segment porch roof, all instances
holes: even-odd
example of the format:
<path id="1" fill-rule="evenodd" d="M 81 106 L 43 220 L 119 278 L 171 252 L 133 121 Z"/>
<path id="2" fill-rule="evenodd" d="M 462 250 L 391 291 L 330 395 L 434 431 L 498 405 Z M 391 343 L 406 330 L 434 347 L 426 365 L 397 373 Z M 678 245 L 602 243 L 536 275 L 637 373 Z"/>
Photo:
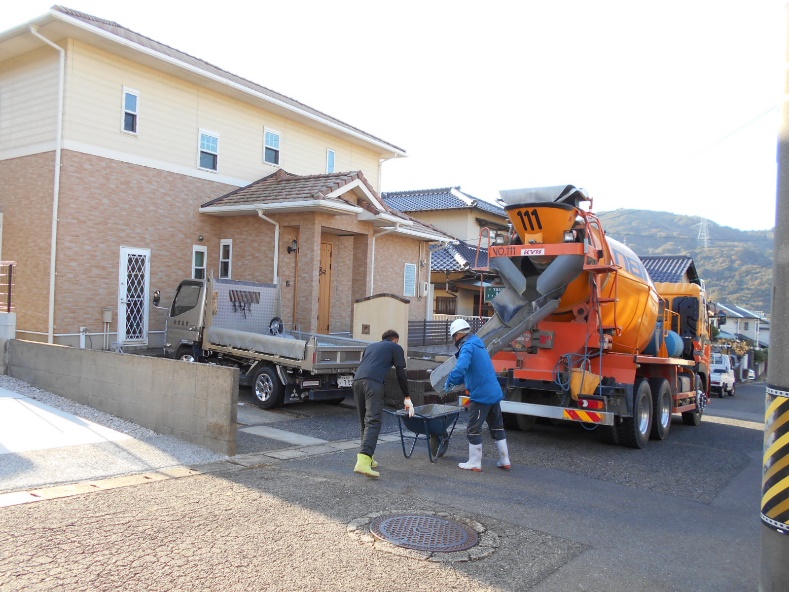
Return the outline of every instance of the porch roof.
<path id="1" fill-rule="evenodd" d="M 336 215 L 355 215 L 361 221 L 371 222 L 373 226 L 424 240 L 447 242 L 454 238 L 429 225 L 418 221 L 386 204 L 366 179 L 361 171 L 313 175 L 295 175 L 281 169 L 274 173 L 245 186 L 203 204 L 199 211 L 206 214 L 223 216 L 289 213 L 320 212 Z M 346 198 L 351 194 L 355 195 L 353 200 Z"/>

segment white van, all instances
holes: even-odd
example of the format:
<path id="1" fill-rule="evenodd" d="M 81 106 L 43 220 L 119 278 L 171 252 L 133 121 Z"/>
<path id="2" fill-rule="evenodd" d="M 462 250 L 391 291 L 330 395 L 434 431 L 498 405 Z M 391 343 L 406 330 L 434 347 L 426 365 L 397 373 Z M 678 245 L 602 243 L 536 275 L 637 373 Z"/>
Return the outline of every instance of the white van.
<path id="1" fill-rule="evenodd" d="M 718 353 L 713 353 L 711 367 L 710 390 L 711 394 L 717 394 L 721 399 L 727 394 L 734 396 L 735 392 L 735 377 L 731 359 L 729 355 Z"/>

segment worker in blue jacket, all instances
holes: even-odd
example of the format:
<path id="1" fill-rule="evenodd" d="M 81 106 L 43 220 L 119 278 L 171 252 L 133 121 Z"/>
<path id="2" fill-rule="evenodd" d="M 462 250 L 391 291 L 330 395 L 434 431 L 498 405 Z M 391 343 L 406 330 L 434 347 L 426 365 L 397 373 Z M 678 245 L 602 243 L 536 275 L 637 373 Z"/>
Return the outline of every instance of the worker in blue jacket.
<path id="1" fill-rule="evenodd" d="M 456 319 L 450 326 L 450 333 L 458 349 L 456 355 L 457 363 L 446 379 L 445 390 L 449 391 L 453 386 L 464 383 L 470 395 L 469 419 L 467 426 L 467 437 L 469 441 L 469 461 L 458 465 L 462 469 L 480 472 L 482 457 L 482 425 L 487 422 L 491 436 L 495 440 L 499 454 L 498 467 L 507 470 L 511 468 L 503 423 L 503 419 L 500 402 L 503 398 L 503 392 L 498 380 L 490 357 L 483 341 L 475 335 L 470 334 L 470 325 L 463 319 Z"/>

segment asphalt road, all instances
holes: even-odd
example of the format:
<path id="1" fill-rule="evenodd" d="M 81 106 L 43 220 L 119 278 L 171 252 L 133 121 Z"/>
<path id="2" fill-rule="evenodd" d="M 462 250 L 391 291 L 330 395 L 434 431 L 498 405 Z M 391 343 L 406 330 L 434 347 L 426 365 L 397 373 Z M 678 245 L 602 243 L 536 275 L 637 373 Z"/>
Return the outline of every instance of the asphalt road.
<path id="1" fill-rule="evenodd" d="M 0 589 L 7 590 L 531 590 L 540 592 L 591 591 L 741 591 L 758 589 L 760 532 L 759 509 L 764 396 L 764 383 L 738 384 L 736 396 L 712 400 L 700 427 L 689 427 L 674 417 L 669 439 L 637 450 L 597 443 L 578 425 L 538 425 L 530 432 L 508 432 L 512 471 L 496 469 L 493 442 L 485 435 L 482 473 L 463 472 L 455 466 L 467 456 L 464 426 L 459 424 L 444 458 L 431 465 L 424 443 L 419 443 L 410 460 L 404 457 L 395 419 L 387 414 L 383 437 L 376 452 L 383 477 L 373 481 L 352 473 L 359 422 L 350 402 L 337 406 L 307 403 L 270 412 L 256 409 L 242 389 L 239 411 L 239 456 L 170 478 L 116 482 L 43 501 L 0 508 Z M 495 550 L 484 558 L 461 562 L 441 561 L 388 550 L 354 534 L 354 527 L 375 513 L 443 515 L 479 523 L 496 541 Z"/>

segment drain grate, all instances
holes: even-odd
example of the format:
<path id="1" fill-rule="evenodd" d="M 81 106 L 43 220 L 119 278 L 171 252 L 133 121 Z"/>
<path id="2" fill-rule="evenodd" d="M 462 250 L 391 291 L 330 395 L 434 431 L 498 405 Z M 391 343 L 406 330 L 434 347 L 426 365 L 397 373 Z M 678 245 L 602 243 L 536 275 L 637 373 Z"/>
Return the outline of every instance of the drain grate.
<path id="1" fill-rule="evenodd" d="M 434 516 L 424 515 L 386 515 L 374 519 L 370 524 L 370 532 L 376 537 L 397 546 L 420 551 L 439 552 L 450 552 L 468 550 L 479 542 L 478 534 L 472 529 L 460 523 Z"/>

